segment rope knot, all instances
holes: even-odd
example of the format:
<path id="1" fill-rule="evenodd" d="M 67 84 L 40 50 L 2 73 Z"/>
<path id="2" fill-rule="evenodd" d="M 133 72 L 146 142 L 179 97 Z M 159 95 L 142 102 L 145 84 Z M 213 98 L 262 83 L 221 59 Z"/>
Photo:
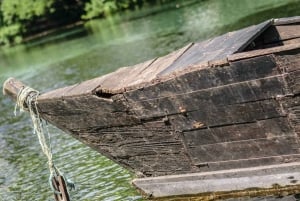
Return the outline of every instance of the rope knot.
<path id="1" fill-rule="evenodd" d="M 17 113 L 17 108 L 21 109 L 20 110 L 20 112 L 27 111 L 29 111 L 31 107 L 32 108 L 34 109 L 36 108 L 32 107 L 32 103 L 36 103 L 37 102 L 37 98 L 39 94 L 40 93 L 36 90 L 32 88 L 25 86 L 27 87 L 23 87 L 19 92 L 17 96 L 17 98 L 14 113 L 16 117 Z M 34 111 L 35 113 L 38 111 Z"/>

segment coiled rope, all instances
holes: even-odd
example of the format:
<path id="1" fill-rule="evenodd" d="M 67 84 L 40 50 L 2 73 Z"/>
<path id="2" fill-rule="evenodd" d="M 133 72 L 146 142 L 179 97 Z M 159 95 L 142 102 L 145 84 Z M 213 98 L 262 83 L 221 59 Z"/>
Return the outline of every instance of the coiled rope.
<path id="1" fill-rule="evenodd" d="M 66 183 L 71 189 L 75 189 L 75 185 L 69 180 L 64 177 L 64 176 L 54 164 L 53 160 L 51 142 L 51 138 L 46 122 L 41 119 L 38 110 L 37 102 L 37 98 L 39 95 L 38 91 L 26 86 L 21 89 L 18 94 L 14 111 L 15 116 L 17 115 L 17 111 L 19 107 L 19 112 L 28 111 L 30 115 L 33 125 L 33 133 L 37 135 L 40 144 L 42 149 L 42 151 L 47 158 L 50 174 L 49 180 L 50 186 L 52 190 L 55 194 L 61 194 L 58 189 L 53 187 L 53 179 L 58 176 L 61 176 Z M 68 189 L 66 193 L 68 194 Z"/>

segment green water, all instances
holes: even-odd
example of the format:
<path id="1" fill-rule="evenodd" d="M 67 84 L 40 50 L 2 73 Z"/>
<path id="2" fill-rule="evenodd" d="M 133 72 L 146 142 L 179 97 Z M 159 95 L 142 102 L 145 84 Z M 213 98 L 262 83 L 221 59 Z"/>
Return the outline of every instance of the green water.
<path id="1" fill-rule="evenodd" d="M 187 6 L 175 5 L 166 10 L 152 14 L 148 12 L 157 8 L 149 8 L 141 12 L 114 17 L 104 20 L 96 20 L 88 23 L 84 26 L 55 35 L 21 46 L 0 50 L 0 80 L 1 84 L 7 77 L 14 76 L 42 92 L 72 84 L 108 73 L 122 66 L 132 65 L 154 57 L 163 55 L 172 51 L 193 41 L 199 41 L 233 30 L 257 23 L 271 18 L 300 15 L 300 0 L 209 0 L 196 2 Z M 30 201 L 35 200 L 40 201 L 53 200 L 48 184 L 48 173 L 46 160 L 41 151 L 36 137 L 32 132 L 29 116 L 25 113 L 14 118 L 13 113 L 14 103 L 0 95 L 0 201 Z M 59 130 L 51 127 L 56 165 L 66 173 L 77 185 L 76 191 L 71 192 L 72 200 L 86 200 L 90 201 L 105 200 L 143 200 L 130 184 L 131 179 L 135 176 Z M 137 18 L 143 14 L 147 14 L 145 18 Z"/>

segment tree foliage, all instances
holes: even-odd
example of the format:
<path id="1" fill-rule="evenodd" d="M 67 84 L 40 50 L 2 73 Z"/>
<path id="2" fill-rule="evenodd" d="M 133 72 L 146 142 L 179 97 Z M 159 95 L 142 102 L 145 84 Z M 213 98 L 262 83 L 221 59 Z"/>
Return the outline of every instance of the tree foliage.
<path id="1" fill-rule="evenodd" d="M 55 0 L 30 0 L 32 1 L 26 0 L 2 0 L 1 5 L 1 12 L 3 19 L 4 24 L 12 24 L 15 22 L 20 22 L 28 20 L 44 15 L 51 10 L 51 7 L 54 1 Z"/>
<path id="2" fill-rule="evenodd" d="M 111 14 L 117 10 L 117 6 L 115 1 L 99 0 L 91 0 L 90 2 L 86 3 L 84 9 L 86 14 L 81 17 L 86 20 L 101 16 L 106 16 Z"/>
<path id="3" fill-rule="evenodd" d="M 29 22 L 34 20 L 51 12 L 51 7 L 54 1 L 55 0 L 1 0 L 0 10 L 1 14 L 0 19 L 0 43 L 4 44 L 19 43 L 22 41 L 22 36 L 26 31 L 28 27 Z"/>
<path id="4" fill-rule="evenodd" d="M 151 4 L 159 2 L 162 3 L 169 0 L 0 0 L 0 44 L 4 44 L 8 45 L 22 42 L 22 38 L 32 34 L 34 34 L 53 28 L 76 22 L 82 20 L 89 20 L 94 18 L 105 17 L 112 14 L 126 10 L 134 10 L 140 8 L 145 4 Z"/>

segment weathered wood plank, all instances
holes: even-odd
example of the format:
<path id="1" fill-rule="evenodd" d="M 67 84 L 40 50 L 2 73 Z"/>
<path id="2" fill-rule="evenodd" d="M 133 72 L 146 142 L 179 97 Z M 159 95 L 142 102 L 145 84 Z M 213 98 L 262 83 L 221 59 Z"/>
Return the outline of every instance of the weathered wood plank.
<path id="1" fill-rule="evenodd" d="M 102 83 L 101 82 L 110 74 L 100 77 L 96 78 L 79 83 L 68 87 L 66 87 L 59 89 L 53 90 L 49 92 L 45 93 L 38 97 L 39 101 L 39 102 L 46 101 L 49 99 L 64 99 L 64 97 L 71 97 L 80 96 L 89 95 L 93 94 L 93 90 L 98 86 Z"/>
<path id="2" fill-rule="evenodd" d="M 93 128 L 88 130 L 72 131 L 72 135 L 84 142 L 98 151 L 112 157 L 112 159 L 122 165 L 131 169 L 136 172 L 138 171 L 145 175 L 150 176 L 172 174 L 179 172 L 185 173 L 190 172 L 194 172 L 198 170 L 198 167 L 192 165 L 188 156 L 187 155 L 183 144 L 179 137 L 176 133 L 172 132 L 172 128 L 159 121 L 154 121 L 135 126 L 113 127 L 114 128 L 99 129 Z"/>
<path id="3" fill-rule="evenodd" d="M 266 55 L 278 53 L 282 52 L 283 53 L 287 51 L 293 50 L 295 49 L 299 49 L 300 47 L 300 43 L 294 43 L 296 44 L 292 44 L 281 46 L 265 49 L 260 49 L 247 52 L 235 53 L 237 54 L 230 55 L 226 58 L 228 58 L 228 61 L 235 61 L 250 58 Z"/>
<path id="4" fill-rule="evenodd" d="M 284 45 L 288 45 L 293 44 L 300 43 L 300 37 L 298 38 L 290 39 L 283 41 L 283 43 Z"/>
<path id="5" fill-rule="evenodd" d="M 198 163 L 192 164 L 184 159 L 181 155 L 172 155 L 170 159 L 167 155 L 162 155 L 160 159 L 155 156 L 148 156 L 142 157 L 137 161 L 134 159 L 130 158 L 130 165 L 134 165 L 136 162 L 140 164 L 140 167 L 144 167 L 144 175 L 151 176 L 157 176 L 193 173 L 193 172 L 204 173 L 216 171 L 220 171 L 236 169 L 243 168 L 267 166 L 275 165 L 276 166 L 283 164 L 286 164 L 294 162 L 300 162 L 300 154 L 287 154 L 289 155 L 271 156 L 246 159 L 233 160 L 213 162 Z M 152 167 L 153 161 L 157 161 L 161 164 L 159 165 Z M 182 162 L 181 164 L 176 164 L 181 162 L 172 158 L 174 157 L 181 158 Z M 171 166 L 172 171 L 168 171 Z M 184 166 L 180 165 L 184 163 Z M 176 165 L 179 167 L 176 169 Z M 158 169 L 156 171 L 154 167 Z"/>
<path id="6" fill-rule="evenodd" d="M 131 67 L 124 67 L 119 69 L 115 72 L 109 76 L 106 77 L 101 83 L 95 91 L 99 93 L 103 92 L 108 93 L 115 93 L 122 92 L 126 86 L 129 86 L 131 82 L 135 79 L 157 59 L 152 59 L 145 62 L 136 65 Z"/>
<path id="7" fill-rule="evenodd" d="M 215 144 L 225 142 L 242 141 L 246 140 L 259 139 L 271 139 L 275 137 L 280 137 L 288 135 L 294 135 L 294 131 L 292 129 L 289 125 L 289 121 L 285 118 L 271 118 L 273 119 L 259 120 L 255 122 L 239 124 L 226 125 L 218 127 L 206 128 L 191 131 L 187 131 L 183 132 L 183 135 L 187 145 L 192 146 L 196 146 L 208 144 Z"/>
<path id="8" fill-rule="evenodd" d="M 221 171 L 205 173 L 197 173 L 180 175 L 135 179 L 132 183 L 146 195 L 150 196 L 153 198 L 161 198 L 165 197 L 174 200 L 224 200 L 230 198 L 233 200 L 239 200 L 239 197 L 244 197 L 245 199 L 249 196 L 257 197 L 269 195 L 294 194 L 299 191 L 299 185 L 298 180 L 300 179 L 300 175 L 297 170 L 299 167 L 299 163 L 293 163 L 289 164 L 284 164 L 277 166 L 269 166 Z M 181 197 L 185 195 L 194 197 L 187 198 Z M 170 197 L 171 196 L 175 196 L 176 198 Z"/>
<path id="9" fill-rule="evenodd" d="M 131 166 L 136 168 L 138 170 L 144 175 L 148 177 L 154 176 L 169 175 L 179 174 L 183 174 L 191 172 L 197 172 L 198 170 L 197 166 L 192 166 L 190 162 L 190 161 L 189 157 L 188 159 L 185 153 L 180 153 L 182 154 L 169 154 L 153 155 L 141 156 L 131 157 L 126 160 L 122 160 L 122 162 L 126 163 Z"/>
<path id="10" fill-rule="evenodd" d="M 59 124 L 64 128 L 73 130 L 76 129 L 84 129 L 90 127 L 108 127 L 126 125 L 136 125 L 141 121 L 135 117 L 135 115 L 130 112 L 122 95 L 116 95 L 111 99 L 101 98 L 95 95 L 84 95 L 82 96 L 76 96 L 66 97 L 59 99 L 44 99 L 38 102 L 38 107 L 41 114 L 45 119 L 54 124 Z"/>
<path id="11" fill-rule="evenodd" d="M 276 28 L 280 36 L 280 39 L 283 40 L 287 40 L 295 38 L 299 38 L 300 36 L 300 21 L 299 24 L 288 25 L 276 26 Z"/>
<path id="12" fill-rule="evenodd" d="M 180 146 L 177 135 L 173 133 L 171 127 L 165 126 L 163 122 L 153 122 L 149 124 L 142 126 L 124 127 L 104 129 L 99 130 L 83 131 L 77 134 L 80 139 L 102 153 L 106 153 L 110 156 L 113 156 L 113 160 L 117 161 L 124 166 L 129 166 L 136 171 L 141 170 L 144 175 L 161 175 L 203 171 L 209 171 L 221 169 L 230 169 L 236 167 L 246 167 L 260 165 L 267 165 L 280 162 L 283 163 L 291 161 L 299 160 L 299 157 L 290 155 L 273 156 L 269 156 L 262 158 L 257 158 L 259 157 L 238 161 L 226 161 L 216 162 L 214 161 L 208 162 L 207 166 L 200 165 L 197 169 L 196 165 L 204 163 L 196 163 L 192 164 L 187 157 L 184 146 Z M 270 125 L 274 122 L 262 123 L 257 123 L 259 128 L 253 129 L 253 137 L 257 137 L 255 133 L 259 131 L 263 135 L 270 137 L 272 137 L 271 131 L 275 136 L 288 135 L 288 129 L 283 119 L 281 124 Z M 271 125 L 275 131 L 269 130 L 270 133 L 265 133 Z M 247 135 L 245 132 L 243 138 L 247 139 Z M 149 152 L 148 154 L 138 154 L 139 152 L 144 153 Z M 146 145 L 144 150 L 142 142 Z M 168 148 L 164 147 L 163 144 L 168 145 Z M 221 136 L 222 132 L 220 129 L 219 136 Z M 224 138 L 226 138 L 226 133 L 224 133 Z M 236 130 L 240 129 L 237 125 Z M 130 147 L 134 149 L 126 149 Z M 240 134 L 244 133 L 242 130 Z"/>
<path id="13" fill-rule="evenodd" d="M 168 116 L 169 123 L 173 126 L 175 130 L 180 131 L 184 131 L 207 128 L 212 128 L 218 126 L 223 126 L 235 124 L 248 123 L 252 123 L 261 120 L 286 116 L 285 112 L 281 110 L 281 105 L 274 99 L 266 100 L 246 103 L 229 105 L 221 106 L 217 106 L 210 104 L 195 111 L 187 112 L 180 114 Z"/>
<path id="14" fill-rule="evenodd" d="M 121 99 L 113 100 L 100 98 L 94 95 L 87 95 L 85 96 L 71 97 L 67 97 L 64 99 L 44 100 L 39 102 L 38 107 L 42 116 L 47 120 L 52 123 L 56 125 L 58 124 L 67 129 L 83 129 L 89 127 L 106 127 L 126 125 L 134 125 L 139 123 L 139 120 L 134 115 L 129 112 L 127 107 Z"/>
<path id="15" fill-rule="evenodd" d="M 158 73 L 170 65 L 179 58 L 190 48 L 195 44 L 193 43 L 191 43 L 180 49 L 165 56 L 158 58 L 154 61 L 144 70 L 137 76 L 132 77 L 132 79 L 127 82 L 125 86 L 128 87 L 135 85 L 139 85 L 138 84 L 150 82 L 156 78 Z"/>
<path id="16" fill-rule="evenodd" d="M 300 21 L 300 17 L 298 16 L 294 16 L 296 17 L 290 17 L 284 18 L 274 19 L 274 20 L 273 24 L 276 25 L 283 25 L 290 24 L 299 23 Z"/>
<path id="17" fill-rule="evenodd" d="M 250 27 L 237 31 L 226 34 L 204 42 L 196 43 L 187 51 L 186 51 L 184 55 L 177 60 L 171 65 L 160 73 L 158 75 L 166 75 L 171 73 L 175 71 L 181 70 L 191 65 L 194 65 L 214 60 L 219 60 L 225 58 L 229 55 L 242 50 L 255 38 L 262 32 L 271 25 L 271 21 L 267 21 L 258 25 Z"/>
<path id="18" fill-rule="evenodd" d="M 85 95 L 87 96 L 71 97 L 67 97 L 59 99 L 49 99 L 37 102 L 41 112 L 44 113 L 59 116 L 65 116 L 77 114 L 96 113 L 107 113 L 122 112 L 127 111 L 127 108 L 121 100 L 117 100 L 113 101 L 112 99 L 106 99 L 100 98 L 95 95 Z"/>
<path id="19" fill-rule="evenodd" d="M 197 141 L 193 141 L 191 140 L 187 142 L 190 155 L 194 163 L 204 163 L 218 161 L 236 160 L 243 159 L 247 159 L 263 157 L 278 156 L 282 155 L 295 154 L 300 154 L 300 147 L 298 139 L 295 135 L 285 136 L 276 136 L 269 138 L 254 139 L 241 141 L 237 141 L 217 143 L 212 144 L 200 145 L 198 143 L 200 139 Z"/>
<path id="20" fill-rule="evenodd" d="M 208 172 L 222 170 L 238 169 L 243 168 L 256 167 L 273 165 L 288 164 L 286 163 L 300 162 L 300 154 L 287 154 L 289 155 L 271 156 L 261 157 L 246 159 L 231 160 L 214 162 L 196 163 L 194 164 L 199 167 L 199 172 Z"/>
<path id="21" fill-rule="evenodd" d="M 253 59 L 249 59 L 241 61 L 234 62 L 227 66 L 202 69 L 197 71 L 189 72 L 173 79 L 158 83 L 145 87 L 141 90 L 135 90 L 129 91 L 124 94 L 126 98 L 135 101 L 140 101 L 146 99 L 151 99 L 159 97 L 163 97 L 182 93 L 186 93 L 198 90 L 203 89 L 239 82 L 271 76 L 276 75 L 280 73 L 277 69 L 275 59 L 271 56 L 263 56 Z"/>
<path id="22" fill-rule="evenodd" d="M 191 156 L 195 164 L 207 163 L 230 160 L 239 160 L 243 159 L 250 160 L 253 158 L 269 157 L 281 155 L 295 154 L 299 154 L 299 149 L 300 147 L 298 138 L 290 124 L 289 118 L 273 118 L 271 119 L 261 120 L 256 122 L 240 124 L 234 124 L 225 126 L 209 128 L 205 128 L 192 131 L 187 131 L 183 133 L 184 140 L 186 144 L 187 149 Z M 259 163 L 264 164 L 269 161 L 263 158 Z"/>
<path id="23" fill-rule="evenodd" d="M 42 115 L 46 120 L 55 125 L 58 124 L 68 130 L 80 130 L 88 128 L 104 128 L 116 126 L 126 126 L 135 125 L 139 123 L 139 120 L 133 115 L 129 115 L 123 112 L 118 112 L 114 113 L 103 113 L 101 114 L 102 118 L 96 117 L 95 113 L 89 114 L 90 113 L 77 114 L 79 113 L 61 116 L 56 116 L 45 114 Z"/>
<path id="24" fill-rule="evenodd" d="M 174 114 L 183 113 L 196 110 L 200 110 L 209 105 L 219 106 L 223 105 L 223 106 L 243 103 L 275 98 L 278 96 L 283 96 L 289 93 L 285 88 L 285 83 L 284 76 L 275 76 L 232 84 L 196 91 L 190 93 L 174 95 L 174 96 L 160 98 L 137 102 L 128 100 L 131 106 L 133 111 L 137 114 L 139 118 L 146 119 L 144 118 L 160 117 Z"/>
<path id="25" fill-rule="evenodd" d="M 64 87 L 52 90 L 42 94 L 38 97 L 39 102 L 41 102 L 51 100 L 63 99 L 66 95 L 68 92 L 69 91 L 71 90 L 78 85 L 80 84 L 75 84 L 73 85 Z"/>
<path id="26" fill-rule="evenodd" d="M 131 67 L 125 67 L 121 68 L 117 71 L 104 79 L 96 90 L 97 94 L 102 92 L 115 94 L 116 93 L 124 92 L 127 88 L 131 86 L 149 82 L 156 78 L 157 74 L 162 70 L 170 65 L 188 49 L 194 44 L 192 43 L 180 49 L 165 56 L 147 61 L 136 65 Z"/>

